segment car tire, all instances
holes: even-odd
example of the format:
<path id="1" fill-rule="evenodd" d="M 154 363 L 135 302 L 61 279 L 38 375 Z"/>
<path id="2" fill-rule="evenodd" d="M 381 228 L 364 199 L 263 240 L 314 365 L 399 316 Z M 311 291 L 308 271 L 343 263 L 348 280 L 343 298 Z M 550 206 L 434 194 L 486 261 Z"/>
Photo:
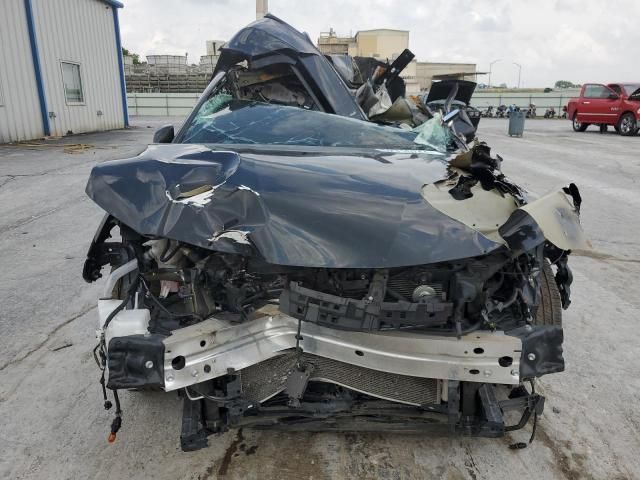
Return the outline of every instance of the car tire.
<path id="1" fill-rule="evenodd" d="M 572 120 L 572 126 L 574 131 L 579 132 L 583 132 L 588 128 L 589 124 L 583 123 L 578 120 L 578 118 L 577 113 L 575 113 Z"/>
<path id="2" fill-rule="evenodd" d="M 636 134 L 638 130 L 638 126 L 635 117 L 633 113 L 627 112 L 621 116 L 616 127 L 616 129 L 620 135 L 625 136 L 631 136 Z"/>
<path id="3" fill-rule="evenodd" d="M 534 325 L 549 325 L 562 326 L 562 304 L 560 295 L 550 263 L 545 259 L 542 271 L 541 280 L 541 300 L 535 315 Z"/>

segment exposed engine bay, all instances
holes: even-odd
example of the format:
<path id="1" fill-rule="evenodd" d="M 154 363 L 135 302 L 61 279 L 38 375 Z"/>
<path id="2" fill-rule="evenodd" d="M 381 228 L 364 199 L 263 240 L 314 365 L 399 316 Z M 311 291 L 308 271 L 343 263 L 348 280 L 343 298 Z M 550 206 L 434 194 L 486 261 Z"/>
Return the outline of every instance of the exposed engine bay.
<path id="1" fill-rule="evenodd" d="M 107 212 L 89 249 L 82 276 L 88 283 L 107 277 L 99 305 L 98 345 L 93 353 L 101 370 L 105 408 L 112 408 L 108 390 L 113 392 L 116 413 L 109 439 L 114 440 L 123 420 L 118 391 L 157 389 L 178 392 L 184 399 L 181 445 L 185 451 L 205 447 L 209 435 L 237 427 L 330 430 L 423 431 L 493 437 L 521 428 L 543 411 L 544 398 L 534 390 L 536 377 L 563 371 L 561 309 L 569 307 L 572 276 L 567 262 L 571 250 L 590 248 L 579 223 L 581 197 L 574 184 L 534 200 L 500 171 L 502 159 L 475 138 L 475 127 L 455 105 L 457 87 L 452 88 L 436 113 L 426 103 L 405 99 L 397 75 L 413 55 L 406 54 L 358 85 L 345 81 L 348 64 L 324 58 L 305 36 L 269 14 L 240 32 L 224 49 L 213 80 L 178 134 L 165 129 L 154 144 L 137 157 L 96 165 L 87 186 L 87 194 Z"/>

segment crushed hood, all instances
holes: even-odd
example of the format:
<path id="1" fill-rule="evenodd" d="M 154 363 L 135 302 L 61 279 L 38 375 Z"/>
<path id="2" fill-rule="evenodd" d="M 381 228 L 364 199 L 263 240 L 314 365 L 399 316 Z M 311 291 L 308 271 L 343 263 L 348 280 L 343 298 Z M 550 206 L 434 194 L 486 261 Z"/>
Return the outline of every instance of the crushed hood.
<path id="1" fill-rule="evenodd" d="M 88 195 L 108 213 L 143 235 L 166 237 L 214 250 L 258 256 L 273 264 L 333 268 L 383 268 L 424 264 L 483 255 L 503 246 L 473 229 L 435 209 L 421 195 L 422 186 L 447 179 L 448 164 L 445 158 L 432 152 L 417 152 L 335 149 L 267 148 L 222 151 L 195 144 L 151 145 L 139 156 L 130 159 L 105 162 L 93 168 L 86 190 Z"/>

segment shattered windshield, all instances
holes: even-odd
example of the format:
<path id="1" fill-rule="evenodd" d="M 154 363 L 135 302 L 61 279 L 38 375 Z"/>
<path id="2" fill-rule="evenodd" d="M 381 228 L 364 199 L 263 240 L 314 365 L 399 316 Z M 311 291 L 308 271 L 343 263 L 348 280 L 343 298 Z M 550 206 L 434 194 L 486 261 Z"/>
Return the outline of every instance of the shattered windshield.
<path id="1" fill-rule="evenodd" d="M 180 143 L 240 144 L 286 145 L 322 147 L 369 147 L 419 150 L 430 149 L 428 145 L 414 143 L 416 132 L 385 126 L 325 113 L 294 107 L 248 100 L 239 100 L 226 93 L 218 93 L 202 104 L 185 131 Z"/>

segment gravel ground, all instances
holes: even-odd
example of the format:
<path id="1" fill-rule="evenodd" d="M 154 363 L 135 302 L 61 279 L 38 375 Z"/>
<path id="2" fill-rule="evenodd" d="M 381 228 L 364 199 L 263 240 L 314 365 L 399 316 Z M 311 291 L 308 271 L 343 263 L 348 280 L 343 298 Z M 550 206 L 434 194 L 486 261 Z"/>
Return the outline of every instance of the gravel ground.
<path id="1" fill-rule="evenodd" d="M 240 431 L 213 438 L 208 449 L 186 454 L 179 450 L 181 404 L 174 394 L 123 393 L 124 426 L 113 446 L 106 442 L 111 415 L 103 410 L 98 375 L 92 356 L 96 319 L 95 305 L 100 285 L 85 285 L 80 274 L 86 250 L 102 214 L 83 192 L 90 169 L 96 162 L 135 155 L 151 140 L 153 130 L 168 119 L 137 117 L 132 129 L 69 137 L 40 147 L 0 145 L 0 300 L 0 419 L 0 477 L 15 479 L 63 479 L 108 478 L 203 479 L 207 478 L 268 479 L 376 478 L 387 479 L 456 479 L 567 478 L 625 479 L 640 478 L 640 387 L 637 319 L 640 312 L 640 256 L 637 251 L 639 232 L 640 137 L 624 138 L 614 134 L 572 133 L 568 121 L 527 121 L 524 138 L 508 138 L 506 120 L 482 119 L 479 133 L 504 159 L 504 173 L 537 195 L 573 180 L 582 189 L 584 226 L 595 247 L 592 253 L 570 259 L 575 278 L 571 308 L 564 314 L 567 372 L 543 378 L 539 388 L 547 397 L 546 410 L 539 423 L 537 441 L 523 451 L 508 450 L 509 443 L 528 439 L 529 429 L 496 440 L 374 434 L 316 434 Z"/>

